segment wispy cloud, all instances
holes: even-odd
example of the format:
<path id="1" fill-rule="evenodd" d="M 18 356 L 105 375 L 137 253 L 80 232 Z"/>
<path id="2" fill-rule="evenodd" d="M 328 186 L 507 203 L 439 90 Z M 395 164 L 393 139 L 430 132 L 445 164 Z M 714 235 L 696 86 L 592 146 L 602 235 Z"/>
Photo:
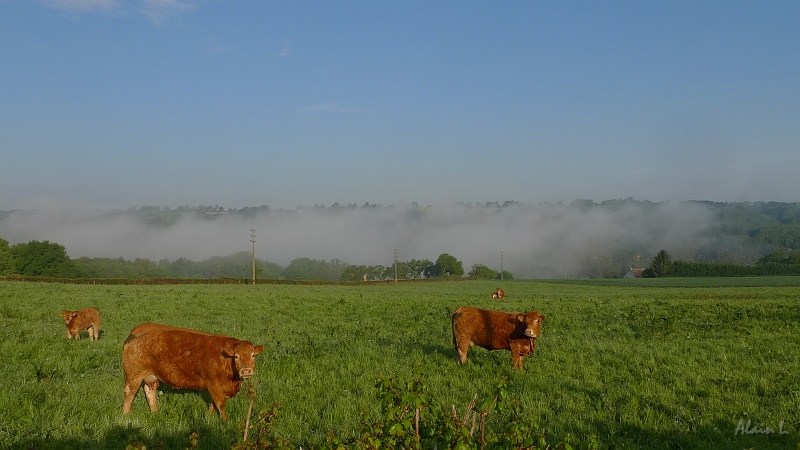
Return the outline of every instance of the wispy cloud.
<path id="1" fill-rule="evenodd" d="M 43 5 L 50 8 L 77 13 L 98 13 L 122 10 L 129 8 L 135 9 L 138 13 L 144 15 L 153 23 L 157 25 L 161 24 L 170 17 L 180 13 L 194 9 L 195 6 L 190 2 L 185 0 L 141 0 L 141 5 L 137 7 L 119 0 L 39 0 Z"/>
<path id="2" fill-rule="evenodd" d="M 150 19 L 154 24 L 161 24 L 169 17 L 188 10 L 194 9 L 194 5 L 188 2 L 179 0 L 143 0 L 143 4 L 142 13 Z"/>
<path id="3" fill-rule="evenodd" d="M 287 58 L 291 56 L 294 52 L 294 48 L 291 42 L 288 41 L 284 41 L 280 43 L 279 50 L 279 55 L 284 58 Z"/>
<path id="4" fill-rule="evenodd" d="M 297 111 L 301 113 L 326 112 L 343 112 L 348 113 L 361 112 L 365 111 L 362 109 L 343 106 L 336 104 L 316 104 L 298 108 Z"/>
<path id="5" fill-rule="evenodd" d="M 67 11 L 78 12 L 101 12 L 115 10 L 121 6 L 119 1 L 115 0 L 41 0 L 41 3 L 48 7 Z"/>
<path id="6" fill-rule="evenodd" d="M 231 52 L 231 47 L 227 45 L 224 41 L 216 37 L 214 37 L 209 39 L 206 45 L 206 52 L 213 55 L 219 55 L 226 54 Z"/>

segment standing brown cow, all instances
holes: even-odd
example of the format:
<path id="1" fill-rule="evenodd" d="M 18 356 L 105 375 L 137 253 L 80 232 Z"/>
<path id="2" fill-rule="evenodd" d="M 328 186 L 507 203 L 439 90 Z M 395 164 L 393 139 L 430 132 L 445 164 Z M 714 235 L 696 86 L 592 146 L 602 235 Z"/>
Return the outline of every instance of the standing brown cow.
<path id="1" fill-rule="evenodd" d="M 225 405 L 226 399 L 231 398 L 239 392 L 243 380 L 253 376 L 256 362 L 255 357 L 264 350 L 262 345 L 254 346 L 251 342 L 227 336 L 151 323 L 146 323 L 134 327 L 123 345 L 122 362 L 125 378 L 123 413 L 129 415 L 133 399 L 144 381 L 145 393 L 151 412 L 156 412 L 157 389 L 160 381 L 179 389 L 208 390 L 212 400 L 208 413 L 213 415 L 215 406 L 223 420 L 227 420 Z"/>
<path id="2" fill-rule="evenodd" d="M 482 347 L 488 350 L 511 350 L 514 369 L 523 369 L 523 361 L 525 356 L 533 353 L 545 317 L 538 312 L 512 313 L 482 309 L 466 306 L 460 306 L 453 314 L 452 318 L 453 340 L 453 347 L 458 353 L 459 361 L 462 365 L 466 362 L 468 349 L 475 345 Z"/>
<path id="3" fill-rule="evenodd" d="M 495 299 L 495 298 L 499 299 L 503 299 L 504 297 L 504 291 L 500 288 L 496 288 L 496 291 L 492 293 L 492 298 Z"/>
<path id="4" fill-rule="evenodd" d="M 92 307 L 74 311 L 67 310 L 58 314 L 64 319 L 66 326 L 67 339 L 71 340 L 74 335 L 76 340 L 80 340 L 80 336 L 81 330 L 87 329 L 91 341 L 99 339 L 100 323 L 100 315 L 97 308 Z"/>

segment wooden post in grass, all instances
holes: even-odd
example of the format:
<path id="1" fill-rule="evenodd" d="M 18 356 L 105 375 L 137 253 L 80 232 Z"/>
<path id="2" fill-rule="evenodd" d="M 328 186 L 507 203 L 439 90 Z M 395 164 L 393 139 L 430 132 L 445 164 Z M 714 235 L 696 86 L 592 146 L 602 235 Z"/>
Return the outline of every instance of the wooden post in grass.
<path id="1" fill-rule="evenodd" d="M 419 424 L 420 418 L 420 408 L 416 408 L 415 411 L 415 435 L 418 442 L 419 442 L 420 438 Z"/>
<path id="2" fill-rule="evenodd" d="M 252 411 L 255 397 L 256 393 L 256 389 L 257 381 L 254 380 L 252 386 L 248 387 L 247 392 L 250 399 L 244 430 L 243 438 L 243 442 L 246 442 L 248 437 L 248 433 L 251 426 L 250 425 Z"/>

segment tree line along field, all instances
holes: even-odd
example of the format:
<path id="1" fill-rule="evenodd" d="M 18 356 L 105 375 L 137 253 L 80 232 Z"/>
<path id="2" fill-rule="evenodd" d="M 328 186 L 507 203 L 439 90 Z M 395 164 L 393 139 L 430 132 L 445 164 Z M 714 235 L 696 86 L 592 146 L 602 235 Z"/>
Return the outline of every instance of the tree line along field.
<path id="1" fill-rule="evenodd" d="M 491 399 L 502 382 L 523 411 L 553 443 L 569 436 L 573 448 L 587 448 L 595 438 L 602 448 L 727 448 L 800 449 L 800 277 L 732 280 L 617 280 L 540 282 L 504 281 L 505 299 L 490 299 L 498 282 L 473 281 L 361 286 L 243 285 L 186 285 L 130 286 L 0 282 L 0 449 L 125 448 L 133 443 L 151 448 L 190 448 L 190 436 L 196 432 L 196 448 L 229 448 L 240 440 L 249 402 L 244 390 L 227 402 L 229 422 L 207 414 L 208 394 L 160 387 L 159 412 L 151 415 L 142 391 L 138 393 L 130 416 L 122 416 L 122 344 L 133 326 L 150 321 L 230 335 L 266 346 L 257 358 L 255 412 L 281 405 L 272 432 L 299 448 L 323 447 L 329 434 L 358 436 L 363 419 L 381 415 L 375 385 L 379 375 L 409 381 L 419 376 L 437 401 L 463 412 L 472 399 Z M 459 366 L 452 344 L 450 315 L 460 304 L 509 311 L 537 310 L 546 316 L 535 354 L 525 358 L 525 371 L 512 371 L 510 352 L 472 348 L 467 365 Z M 102 315 L 100 340 L 90 343 L 85 331 L 81 340 L 68 342 L 60 311 L 97 305 Z M 486 427 L 499 431 L 509 420 L 508 411 L 490 414 Z"/>

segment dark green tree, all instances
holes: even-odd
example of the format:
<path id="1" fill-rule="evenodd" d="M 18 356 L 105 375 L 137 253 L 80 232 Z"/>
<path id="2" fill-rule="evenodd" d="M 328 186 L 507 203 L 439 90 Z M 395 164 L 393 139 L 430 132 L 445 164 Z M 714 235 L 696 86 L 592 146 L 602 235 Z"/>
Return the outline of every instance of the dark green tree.
<path id="1" fill-rule="evenodd" d="M 786 252 L 782 251 L 776 251 L 762 257 L 758 260 L 758 264 L 778 263 L 783 264 L 800 264 L 800 251 L 794 250 L 790 250 Z"/>
<path id="2" fill-rule="evenodd" d="M 651 263 L 650 271 L 654 277 L 667 277 L 673 273 L 674 267 L 672 259 L 669 253 L 662 249 L 656 254 Z"/>
<path id="3" fill-rule="evenodd" d="M 492 269 L 485 265 L 481 264 L 473 264 L 472 268 L 468 274 L 471 278 L 482 279 L 500 279 L 499 272 Z"/>
<path id="4" fill-rule="evenodd" d="M 37 241 L 29 241 L 31 242 L 17 244 L 11 247 L 10 249 L 14 259 L 17 271 L 21 275 L 60 278 L 74 278 L 79 276 L 79 271 L 74 263 L 69 257 L 65 248 L 59 244 L 46 241 L 41 242 Z"/>
<path id="5" fill-rule="evenodd" d="M 5 276 L 15 274 L 16 268 L 13 255 L 12 254 L 7 240 L 0 238 L 0 276 Z"/>
<path id="6" fill-rule="evenodd" d="M 425 277 L 429 278 L 450 277 L 461 277 L 464 273 L 463 264 L 453 256 L 443 252 L 437 259 L 436 263 L 426 269 Z"/>
<path id="7" fill-rule="evenodd" d="M 407 262 L 409 270 L 410 276 L 413 279 L 421 278 L 425 277 L 426 270 L 434 264 L 431 261 L 426 259 L 419 260 L 415 259 L 411 259 L 411 260 Z"/>
<path id="8" fill-rule="evenodd" d="M 293 259 L 284 271 L 285 278 L 292 280 L 311 280 L 340 281 L 347 264 L 340 260 L 334 259 L 329 262 L 322 260 L 317 260 L 305 257 Z"/>
<path id="9" fill-rule="evenodd" d="M 348 265 L 343 271 L 341 277 L 341 281 L 350 282 L 356 282 L 363 281 L 368 269 L 366 265 Z"/>

